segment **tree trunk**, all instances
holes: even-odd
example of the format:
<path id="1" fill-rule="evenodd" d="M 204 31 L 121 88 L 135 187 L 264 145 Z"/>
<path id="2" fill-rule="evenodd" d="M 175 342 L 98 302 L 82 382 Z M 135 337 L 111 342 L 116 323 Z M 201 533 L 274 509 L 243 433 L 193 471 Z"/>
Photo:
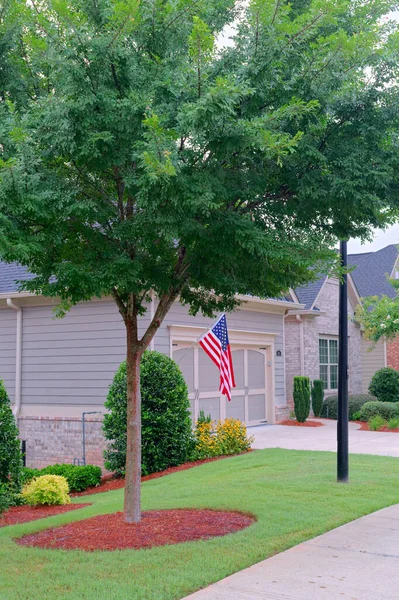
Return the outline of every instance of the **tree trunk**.
<path id="1" fill-rule="evenodd" d="M 127 358 L 126 362 L 127 370 L 127 432 L 125 489 L 124 504 L 125 521 L 128 523 L 136 523 L 140 521 L 141 517 L 140 495 L 141 479 L 141 402 L 140 379 L 140 364 L 142 351 L 138 344 L 136 333 L 137 331 L 137 315 L 133 319 L 126 322 L 127 336 Z"/>

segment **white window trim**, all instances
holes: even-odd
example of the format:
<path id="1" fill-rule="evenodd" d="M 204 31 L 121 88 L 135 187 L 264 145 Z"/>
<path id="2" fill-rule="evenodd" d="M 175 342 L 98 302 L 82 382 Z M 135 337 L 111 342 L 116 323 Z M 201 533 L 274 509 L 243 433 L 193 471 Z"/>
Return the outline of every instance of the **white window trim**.
<path id="1" fill-rule="evenodd" d="M 328 342 L 327 346 L 328 352 L 328 363 L 320 363 L 320 346 L 318 343 L 319 361 L 319 379 L 320 377 L 320 366 L 327 366 L 327 371 L 328 383 L 330 386 L 331 380 L 331 375 L 330 370 L 331 364 L 338 367 L 338 363 L 330 363 L 330 346 L 329 341 L 331 340 L 337 342 L 337 351 L 339 351 L 339 338 L 334 336 L 319 335 L 319 340 L 327 340 Z M 330 394 L 337 393 L 338 389 L 338 375 L 337 378 L 337 388 L 331 388 L 329 387 L 324 389 L 325 394 Z"/>

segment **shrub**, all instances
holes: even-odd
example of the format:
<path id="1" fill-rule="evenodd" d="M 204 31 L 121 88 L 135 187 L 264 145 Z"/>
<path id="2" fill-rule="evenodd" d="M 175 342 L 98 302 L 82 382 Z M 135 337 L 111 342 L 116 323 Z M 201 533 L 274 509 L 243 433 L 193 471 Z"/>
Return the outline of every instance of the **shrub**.
<path id="1" fill-rule="evenodd" d="M 10 489 L 8 485 L 4 483 L 0 483 L 0 515 L 12 505 L 13 501 L 12 502 L 12 497 L 10 493 Z"/>
<path id="2" fill-rule="evenodd" d="M 310 412 L 310 381 L 308 377 L 296 376 L 298 377 L 294 377 L 294 385 L 293 394 L 295 415 L 298 422 L 305 422 Z"/>
<path id="3" fill-rule="evenodd" d="M 201 409 L 198 417 L 197 424 L 200 423 L 210 423 L 212 422 L 212 418 L 210 414 L 206 415 L 203 409 Z"/>
<path id="4" fill-rule="evenodd" d="M 369 421 L 372 417 L 379 416 L 388 421 L 393 418 L 399 417 L 399 405 L 395 403 L 384 402 L 376 401 L 368 402 L 364 404 L 360 412 L 360 420 L 365 421 Z"/>
<path id="5" fill-rule="evenodd" d="M 254 440 L 254 436 L 248 436 L 246 427 L 244 423 L 237 419 L 231 418 L 220 421 L 215 425 L 217 445 L 219 448 L 221 455 L 225 455 L 238 454 L 249 450 Z"/>
<path id="6" fill-rule="evenodd" d="M 388 428 L 391 429 L 398 429 L 399 427 L 399 417 L 397 417 L 389 420 L 388 424 Z"/>
<path id="7" fill-rule="evenodd" d="M 102 472 L 100 467 L 92 465 L 87 465 L 83 466 L 70 464 L 54 464 L 46 467 L 41 470 L 23 467 L 22 474 L 22 479 L 24 484 L 36 477 L 50 474 L 63 476 L 67 481 L 70 492 L 80 492 L 85 490 L 89 487 L 92 487 L 100 485 Z"/>
<path id="8" fill-rule="evenodd" d="M 374 431 L 378 431 L 381 427 L 386 426 L 387 423 L 386 423 L 385 419 L 378 415 L 376 415 L 370 419 L 368 423 L 369 427 L 370 430 Z"/>
<path id="9" fill-rule="evenodd" d="M 368 402 L 376 400 L 375 397 L 368 394 L 350 394 L 348 399 L 349 415 L 349 420 L 359 420 L 359 413 L 363 405 Z M 338 419 L 338 395 L 332 395 L 327 397 L 326 397 L 323 403 L 323 407 L 321 416 L 324 418 Z"/>
<path id="10" fill-rule="evenodd" d="M 197 460 L 214 457 L 216 456 L 238 454 L 249 450 L 254 440 L 253 436 L 248 436 L 246 426 L 239 419 L 230 418 L 216 422 L 212 421 L 205 421 L 198 419 L 194 433 L 196 444 L 192 459 Z"/>
<path id="11" fill-rule="evenodd" d="M 0 380 L 0 484 L 5 484 L 9 487 L 10 493 L 14 493 L 18 494 L 20 491 L 20 481 L 22 465 L 22 458 L 20 448 L 20 442 L 18 438 L 19 432 L 13 415 L 9 398 L 3 382 L 4 381 Z"/>
<path id="12" fill-rule="evenodd" d="M 25 485 L 21 494 L 26 503 L 32 506 L 43 505 L 64 505 L 70 503 L 69 490 L 68 484 L 66 478 L 58 475 L 44 475 L 35 478 Z"/>
<path id="13" fill-rule="evenodd" d="M 388 367 L 387 368 L 383 368 L 377 371 L 373 376 L 370 383 L 369 388 L 370 393 L 374 395 L 379 401 L 386 402 L 399 402 L 399 372 L 392 368 Z"/>
<path id="14" fill-rule="evenodd" d="M 141 362 L 142 432 L 142 473 L 149 474 L 186 462 L 192 454 L 194 446 L 187 388 L 182 374 L 176 363 L 168 357 L 158 352 L 146 351 L 143 355 Z M 104 454 L 106 468 L 119 474 L 124 474 L 126 458 L 126 407 L 127 401 L 126 362 L 122 362 L 110 387 L 105 406 L 110 412 L 104 416 L 103 428 L 106 439 L 111 442 Z"/>
<path id="15" fill-rule="evenodd" d="M 312 404 L 313 412 L 315 417 L 320 417 L 322 412 L 324 395 L 324 382 L 321 380 L 314 380 L 312 385 L 311 392 Z"/>

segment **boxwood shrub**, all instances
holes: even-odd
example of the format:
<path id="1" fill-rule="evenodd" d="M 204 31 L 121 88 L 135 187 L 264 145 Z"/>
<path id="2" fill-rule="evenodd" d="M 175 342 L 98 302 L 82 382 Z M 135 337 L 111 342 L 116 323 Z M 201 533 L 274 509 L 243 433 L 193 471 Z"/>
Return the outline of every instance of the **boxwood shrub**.
<path id="1" fill-rule="evenodd" d="M 399 372 L 390 367 L 379 369 L 372 377 L 369 387 L 369 392 L 375 396 L 379 401 L 388 402 L 399 402 Z"/>
<path id="2" fill-rule="evenodd" d="M 348 399 L 349 413 L 349 420 L 354 420 L 354 414 L 360 411 L 363 405 L 371 401 L 375 401 L 377 399 L 373 396 L 368 394 L 350 394 Z M 321 417 L 325 418 L 338 419 L 338 395 L 331 395 L 324 399 Z"/>
<path id="3" fill-rule="evenodd" d="M 364 421 L 368 421 L 375 416 L 379 416 L 388 421 L 391 419 L 399 417 L 399 404 L 395 403 L 387 402 L 376 401 L 372 401 L 364 404 L 360 411 L 360 420 Z"/>
<path id="4" fill-rule="evenodd" d="M 67 480 L 70 492 L 80 492 L 86 490 L 87 488 L 99 485 L 101 481 L 101 468 L 93 465 L 80 466 L 71 464 L 55 464 L 46 467 L 40 470 L 28 468 L 24 468 L 22 476 L 23 482 L 26 483 L 30 481 L 35 477 L 46 475 L 55 475 L 64 477 Z"/>
<path id="5" fill-rule="evenodd" d="M 187 387 L 182 374 L 177 364 L 167 356 L 155 351 L 145 351 L 142 357 L 140 370 L 141 380 L 142 421 L 142 473 L 145 475 L 184 463 L 191 458 L 195 444 L 193 435 Z M 125 360 L 119 368 L 110 387 L 105 406 L 109 412 L 104 418 L 103 427 L 105 438 L 111 442 L 104 454 L 106 468 L 121 475 L 125 473 L 126 453 L 126 416 L 127 398 L 126 365 Z"/>

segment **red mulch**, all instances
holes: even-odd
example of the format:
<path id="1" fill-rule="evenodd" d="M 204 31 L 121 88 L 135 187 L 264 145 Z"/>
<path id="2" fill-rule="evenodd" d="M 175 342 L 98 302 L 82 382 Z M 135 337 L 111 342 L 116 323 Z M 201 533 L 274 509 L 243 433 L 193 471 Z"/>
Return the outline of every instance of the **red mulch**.
<path id="1" fill-rule="evenodd" d="M 113 475 L 103 476 L 100 486 L 88 488 L 84 491 L 71 494 L 71 497 L 77 497 L 105 492 L 123 488 L 125 484 L 124 478 L 115 478 Z M 227 456 L 220 456 L 184 463 L 184 464 L 168 468 L 168 469 L 150 474 L 151 475 L 142 476 L 141 481 L 145 481 L 158 478 L 180 471 L 185 470 L 210 462 L 226 458 L 233 458 L 232 454 Z M 252 450 L 247 451 L 251 452 Z"/>
<path id="2" fill-rule="evenodd" d="M 383 426 L 376 431 L 379 432 L 388 432 L 399 433 L 399 428 L 391 429 L 390 430 L 387 426 Z M 360 426 L 359 429 L 359 430 L 366 431 L 373 431 L 369 428 L 369 424 L 366 422 L 358 422 Z"/>
<path id="3" fill-rule="evenodd" d="M 92 505 L 89 502 L 84 504 L 74 504 L 55 506 L 41 506 L 33 507 L 25 505 L 10 508 L 0 516 L 0 527 L 28 522 L 56 515 L 73 510 Z"/>
<path id="4" fill-rule="evenodd" d="M 324 425 L 324 423 L 317 421 L 307 421 L 303 423 L 293 420 L 286 420 L 278 422 L 278 425 L 289 426 L 310 427 L 319 427 Z"/>
<path id="5" fill-rule="evenodd" d="M 113 514 L 101 515 L 22 537 L 16 540 L 19 545 L 46 548 L 55 548 L 71 550 L 78 549 L 86 551 L 132 549 L 148 548 L 227 535 L 245 528 L 255 521 L 253 517 L 237 512 L 226 512 L 210 510 L 180 509 L 168 510 L 150 511 L 143 513 L 141 522 L 137 524 L 129 524 L 125 522 L 123 513 L 119 512 Z"/>

